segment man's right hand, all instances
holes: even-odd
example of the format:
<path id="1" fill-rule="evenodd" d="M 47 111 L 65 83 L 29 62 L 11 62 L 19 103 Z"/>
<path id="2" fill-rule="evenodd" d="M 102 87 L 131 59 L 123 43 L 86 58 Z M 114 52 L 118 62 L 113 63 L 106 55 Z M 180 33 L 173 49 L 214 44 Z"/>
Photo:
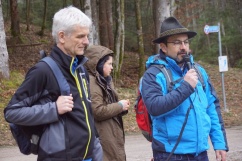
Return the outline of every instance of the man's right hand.
<path id="1" fill-rule="evenodd" d="M 190 69 L 186 74 L 184 77 L 184 80 L 190 84 L 193 88 L 195 88 L 198 82 L 198 77 L 196 72 L 195 69 Z"/>
<path id="2" fill-rule="evenodd" d="M 72 95 L 68 96 L 59 96 L 56 102 L 56 103 L 58 114 L 60 114 L 60 115 L 65 113 L 67 112 L 71 112 L 74 106 L 73 99 Z"/>

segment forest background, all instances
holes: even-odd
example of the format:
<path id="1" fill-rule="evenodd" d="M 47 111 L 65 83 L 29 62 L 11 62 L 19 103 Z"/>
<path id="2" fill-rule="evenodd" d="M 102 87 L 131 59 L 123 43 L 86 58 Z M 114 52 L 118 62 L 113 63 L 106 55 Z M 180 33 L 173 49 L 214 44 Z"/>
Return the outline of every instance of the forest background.
<path id="1" fill-rule="evenodd" d="M 130 99 L 133 107 L 136 96 L 137 86 L 139 78 L 143 73 L 145 68 L 145 62 L 148 56 L 158 52 L 158 46 L 152 43 L 153 38 L 158 37 L 161 23 L 165 17 L 174 16 L 185 26 L 198 33 L 196 37 L 192 39 L 190 46 L 195 60 L 205 67 L 209 74 L 221 101 L 221 107 L 226 126 L 242 125 L 242 107 L 241 103 L 242 97 L 241 83 L 242 77 L 242 2 L 238 0 L 130 0 L 39 0 L 0 0 L 0 89 L 0 145 L 10 145 L 14 144 L 8 126 L 3 117 L 3 109 L 7 104 L 12 95 L 21 83 L 28 69 L 40 59 L 39 54 L 39 50 L 45 50 L 48 54 L 53 44 L 51 33 L 52 18 L 55 12 L 65 6 L 73 5 L 79 8 L 93 19 L 93 25 L 90 36 L 90 44 L 99 44 L 111 48 L 115 53 L 115 68 L 113 75 L 117 89 L 121 98 Z M 204 34 L 204 25 L 217 26 L 220 22 L 220 26 L 222 45 L 222 55 L 228 56 L 229 71 L 224 73 L 225 91 L 226 104 L 224 104 L 224 99 L 222 90 L 221 75 L 218 68 L 218 58 L 219 54 L 218 33 Z M 131 133 L 139 131 L 136 124 L 134 111 L 131 108 L 128 115 L 124 117 L 125 133 Z"/>

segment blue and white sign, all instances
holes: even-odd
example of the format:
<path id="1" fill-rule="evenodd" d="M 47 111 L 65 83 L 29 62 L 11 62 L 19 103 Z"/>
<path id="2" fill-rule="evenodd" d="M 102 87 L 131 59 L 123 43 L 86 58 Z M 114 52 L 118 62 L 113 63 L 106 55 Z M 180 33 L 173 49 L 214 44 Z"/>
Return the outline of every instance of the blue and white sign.
<path id="1" fill-rule="evenodd" d="M 220 56 L 218 57 L 219 63 L 219 72 L 223 72 L 228 71 L 228 67 L 227 56 Z"/>
<path id="2" fill-rule="evenodd" d="M 214 33 L 215 32 L 219 32 L 219 26 L 213 26 L 205 25 L 204 30 L 205 34 Z"/>

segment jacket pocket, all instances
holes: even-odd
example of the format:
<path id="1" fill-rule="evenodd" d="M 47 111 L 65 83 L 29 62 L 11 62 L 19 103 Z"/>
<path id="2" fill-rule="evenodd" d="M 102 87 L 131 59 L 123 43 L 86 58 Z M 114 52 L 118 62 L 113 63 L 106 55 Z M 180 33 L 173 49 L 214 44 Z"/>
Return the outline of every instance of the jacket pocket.
<path id="1" fill-rule="evenodd" d="M 42 136 L 40 141 L 40 145 L 41 149 L 47 153 L 48 154 L 52 154 L 57 152 L 62 151 L 66 149 L 65 146 L 65 135 L 64 124 L 60 119 L 58 122 L 52 123 L 48 125 L 45 131 Z"/>

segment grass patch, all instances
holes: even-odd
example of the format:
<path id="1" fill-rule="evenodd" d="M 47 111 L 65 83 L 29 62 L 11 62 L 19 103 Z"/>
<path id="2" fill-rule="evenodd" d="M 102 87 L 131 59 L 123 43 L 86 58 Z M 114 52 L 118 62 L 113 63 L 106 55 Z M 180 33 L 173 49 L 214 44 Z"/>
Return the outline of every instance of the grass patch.
<path id="1" fill-rule="evenodd" d="M 5 120 L 3 112 L 4 109 L 7 105 L 9 101 L 17 89 L 21 84 L 24 79 L 24 74 L 18 71 L 14 71 L 10 72 L 10 77 L 7 81 L 7 79 L 4 79 L 0 80 L 0 123 L 1 121 L 0 128 L 0 146 L 3 145 L 14 145 L 16 144 L 9 129 L 8 123 Z"/>
<path id="2" fill-rule="evenodd" d="M 10 100 L 12 96 L 15 92 L 16 90 L 21 84 L 24 78 L 24 75 L 21 73 L 17 71 L 12 71 L 10 74 L 10 79 L 8 80 L 6 79 L 0 80 L 0 108 L 4 108 L 7 104 L 9 100 Z"/>

